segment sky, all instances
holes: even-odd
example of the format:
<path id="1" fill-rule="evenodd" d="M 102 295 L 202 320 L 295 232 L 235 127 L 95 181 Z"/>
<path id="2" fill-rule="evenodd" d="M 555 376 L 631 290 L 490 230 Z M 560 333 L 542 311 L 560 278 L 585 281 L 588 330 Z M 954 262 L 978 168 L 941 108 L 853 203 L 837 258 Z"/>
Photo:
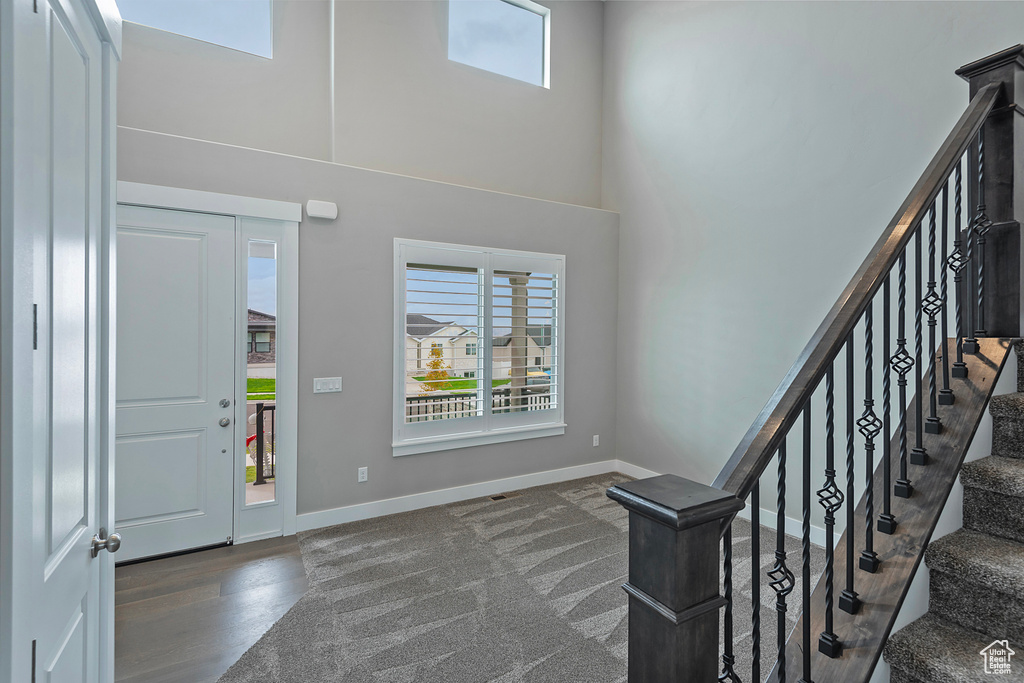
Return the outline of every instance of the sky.
<path id="1" fill-rule="evenodd" d="M 543 85 L 544 19 L 538 14 L 499 0 L 449 0 L 449 59 L 538 85 Z"/>
<path id="2" fill-rule="evenodd" d="M 407 312 L 423 314 L 440 322 L 451 322 L 477 332 L 477 294 L 480 274 L 475 273 L 415 269 L 411 267 L 407 272 Z M 528 288 L 528 296 L 546 298 L 529 300 L 528 325 L 551 325 L 551 274 L 533 273 L 534 278 Z M 511 317 L 511 293 L 508 277 L 495 276 L 493 283 L 493 296 L 494 336 L 500 336 L 510 331 Z"/>
<path id="3" fill-rule="evenodd" d="M 248 260 L 248 308 L 277 316 L 276 299 L 276 259 L 251 257 Z"/>
<path id="4" fill-rule="evenodd" d="M 221 45 L 268 58 L 272 57 L 271 0 L 117 0 L 118 7 L 124 20 L 140 24 Z"/>

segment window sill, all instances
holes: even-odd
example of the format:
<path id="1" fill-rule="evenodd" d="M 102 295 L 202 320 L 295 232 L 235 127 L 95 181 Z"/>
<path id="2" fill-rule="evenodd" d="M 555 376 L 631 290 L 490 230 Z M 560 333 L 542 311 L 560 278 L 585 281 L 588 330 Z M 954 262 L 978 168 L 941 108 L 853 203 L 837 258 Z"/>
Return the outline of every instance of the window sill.
<path id="1" fill-rule="evenodd" d="M 483 432 L 438 436 L 392 443 L 394 457 L 498 443 L 560 435 L 565 433 L 566 423 L 549 423 L 541 425 L 534 425 Z"/>

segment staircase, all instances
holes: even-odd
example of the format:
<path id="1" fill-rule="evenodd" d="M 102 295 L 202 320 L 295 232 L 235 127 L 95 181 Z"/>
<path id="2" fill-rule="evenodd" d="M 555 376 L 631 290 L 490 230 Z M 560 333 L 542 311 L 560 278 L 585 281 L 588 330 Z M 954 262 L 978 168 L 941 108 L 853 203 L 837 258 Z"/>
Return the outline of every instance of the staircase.
<path id="1" fill-rule="evenodd" d="M 1024 681 L 1024 392 L 993 397 L 989 408 L 993 419 L 993 440 L 991 456 L 964 465 L 959 478 L 964 487 L 963 528 L 928 545 L 925 561 L 930 570 L 929 613 L 893 635 L 884 649 L 884 657 L 891 667 L 891 683 L 962 683 L 993 680 L 986 672 L 982 650 L 995 641 L 1009 640 L 1009 648 L 1018 654 L 1010 659 L 1010 673 L 996 680 Z M 1018 344 L 1018 390 L 1024 389 L 1024 347 Z"/>

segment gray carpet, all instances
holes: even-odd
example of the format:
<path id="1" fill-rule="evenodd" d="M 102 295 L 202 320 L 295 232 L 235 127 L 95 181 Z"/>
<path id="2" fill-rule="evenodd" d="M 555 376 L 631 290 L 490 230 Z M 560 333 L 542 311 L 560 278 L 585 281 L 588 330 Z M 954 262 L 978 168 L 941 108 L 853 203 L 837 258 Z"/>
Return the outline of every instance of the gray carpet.
<path id="1" fill-rule="evenodd" d="M 549 681 L 555 683 L 626 680 L 627 600 L 621 586 L 627 574 L 627 514 L 604 495 L 607 488 L 628 478 L 611 474 L 525 490 L 498 501 L 485 498 L 301 533 L 299 541 L 310 582 L 309 592 L 220 678 L 220 683 L 268 682 L 293 683 L 341 682 L 430 683 Z M 749 524 L 738 521 L 734 529 L 738 673 L 749 682 L 750 642 L 750 588 Z M 763 588 L 762 640 L 774 643 L 774 593 Z M 761 563 L 767 570 L 774 562 L 766 529 L 762 539 Z M 819 573 L 824 552 L 815 548 L 815 567 Z M 765 653 L 762 672 L 767 675 L 772 659 Z M 799 552 L 795 539 L 788 539 L 791 552 Z M 798 590 L 789 599 L 799 601 Z"/>

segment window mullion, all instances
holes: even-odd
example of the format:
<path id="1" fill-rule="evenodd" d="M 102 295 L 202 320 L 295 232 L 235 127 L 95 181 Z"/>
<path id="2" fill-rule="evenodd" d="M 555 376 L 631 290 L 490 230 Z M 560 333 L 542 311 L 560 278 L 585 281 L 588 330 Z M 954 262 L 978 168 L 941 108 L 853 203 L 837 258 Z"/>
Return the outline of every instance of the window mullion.
<path id="1" fill-rule="evenodd" d="M 492 255 L 488 253 L 484 255 L 484 266 L 482 278 L 482 294 L 483 322 L 481 330 L 481 342 L 484 350 L 483 357 L 483 399 L 484 431 L 490 431 L 491 427 L 493 399 L 493 327 L 493 274 Z"/>

